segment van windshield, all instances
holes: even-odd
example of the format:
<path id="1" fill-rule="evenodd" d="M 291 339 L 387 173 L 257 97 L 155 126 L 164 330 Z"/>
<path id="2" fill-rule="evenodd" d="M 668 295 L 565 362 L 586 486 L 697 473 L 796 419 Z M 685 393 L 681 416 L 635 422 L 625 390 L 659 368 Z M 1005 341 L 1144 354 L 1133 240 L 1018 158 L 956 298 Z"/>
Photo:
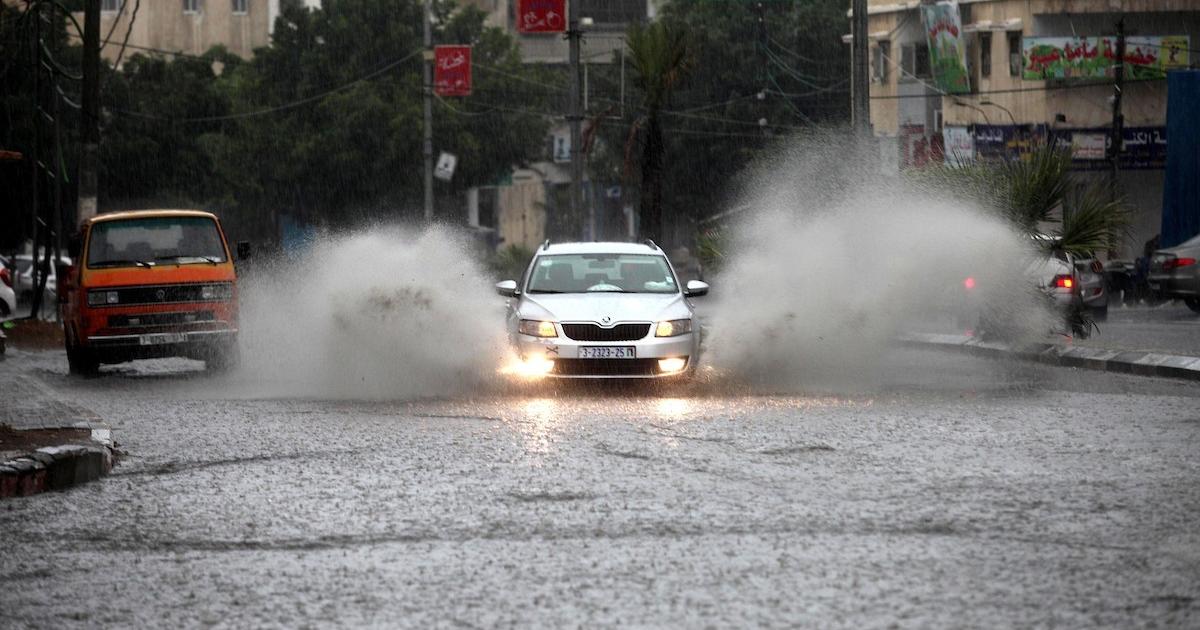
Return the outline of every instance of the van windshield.
<path id="1" fill-rule="evenodd" d="M 215 221 L 205 217 L 150 217 L 100 222 L 93 225 L 90 233 L 87 256 L 87 267 L 150 266 L 158 264 L 212 264 L 225 262 L 227 258 L 225 247 Z"/>

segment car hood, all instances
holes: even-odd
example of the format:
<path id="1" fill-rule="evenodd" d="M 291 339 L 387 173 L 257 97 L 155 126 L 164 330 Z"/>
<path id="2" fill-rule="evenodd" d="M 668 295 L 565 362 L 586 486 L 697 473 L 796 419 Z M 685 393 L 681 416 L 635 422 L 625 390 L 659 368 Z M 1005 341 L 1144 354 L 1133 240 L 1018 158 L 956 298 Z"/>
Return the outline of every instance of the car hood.
<path id="1" fill-rule="evenodd" d="M 571 294 L 525 294 L 520 309 L 521 317 L 527 319 L 547 319 L 559 321 L 577 321 L 600 322 L 607 316 L 614 323 L 625 321 L 657 321 L 690 317 L 690 309 L 681 294 L 653 294 L 597 293 Z"/>

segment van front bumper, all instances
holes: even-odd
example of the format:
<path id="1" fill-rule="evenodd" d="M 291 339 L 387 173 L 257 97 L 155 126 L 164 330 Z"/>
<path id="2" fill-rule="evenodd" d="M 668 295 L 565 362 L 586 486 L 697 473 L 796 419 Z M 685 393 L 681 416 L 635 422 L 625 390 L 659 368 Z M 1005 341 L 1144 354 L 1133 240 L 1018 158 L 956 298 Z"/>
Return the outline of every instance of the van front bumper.
<path id="1" fill-rule="evenodd" d="M 87 346 L 94 348 L 149 348 L 157 346 L 177 346 L 212 345 L 235 342 L 238 334 L 238 329 L 220 329 L 216 330 L 207 330 L 134 334 L 98 335 L 87 337 Z"/>

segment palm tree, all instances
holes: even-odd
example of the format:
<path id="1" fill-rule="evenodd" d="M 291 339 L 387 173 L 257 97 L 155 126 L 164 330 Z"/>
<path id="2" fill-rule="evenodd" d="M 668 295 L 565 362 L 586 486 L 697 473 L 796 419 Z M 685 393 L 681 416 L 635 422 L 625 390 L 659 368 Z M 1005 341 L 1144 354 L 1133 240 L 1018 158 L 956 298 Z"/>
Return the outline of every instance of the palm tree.
<path id="1" fill-rule="evenodd" d="M 944 186 L 958 194 L 973 198 L 983 206 L 997 209 L 1019 230 L 1030 235 L 1049 236 L 1037 240 L 1051 250 L 1086 258 L 1116 248 L 1126 236 L 1130 218 L 1125 201 L 1100 180 L 1079 178 L 1071 172 L 1071 155 L 1068 150 L 1052 145 L 1044 144 L 1033 148 L 1018 159 L 1005 160 L 998 163 L 985 162 L 957 168 L 948 166 L 932 169 L 927 174 L 935 185 Z"/>
<path id="2" fill-rule="evenodd" d="M 628 172 L 633 143 L 640 127 L 645 126 L 640 162 L 641 172 L 640 203 L 641 231 L 644 238 L 661 239 L 663 233 L 662 182 L 665 158 L 665 145 L 661 123 L 661 112 L 667 103 L 673 90 L 682 79 L 691 65 L 691 54 L 686 33 L 683 29 L 659 21 L 648 24 L 632 24 L 627 31 L 627 41 L 635 83 L 644 95 L 643 106 L 646 112 L 632 125 L 626 147 L 626 168 Z"/>

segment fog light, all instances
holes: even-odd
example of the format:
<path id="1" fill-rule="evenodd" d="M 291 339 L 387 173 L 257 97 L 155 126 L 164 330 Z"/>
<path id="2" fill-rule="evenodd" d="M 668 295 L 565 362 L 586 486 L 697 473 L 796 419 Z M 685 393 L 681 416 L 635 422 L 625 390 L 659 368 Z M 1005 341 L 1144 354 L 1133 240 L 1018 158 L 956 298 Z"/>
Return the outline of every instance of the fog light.
<path id="1" fill-rule="evenodd" d="M 501 373 L 513 375 L 525 378 L 538 378 L 548 374 L 553 370 L 555 362 L 552 360 L 540 357 L 526 359 L 515 359 L 506 366 L 501 369 Z"/>
<path id="2" fill-rule="evenodd" d="M 672 373 L 681 371 L 687 366 L 687 360 L 684 358 L 669 358 L 665 359 L 660 359 L 658 362 L 659 371 L 663 373 Z"/>

